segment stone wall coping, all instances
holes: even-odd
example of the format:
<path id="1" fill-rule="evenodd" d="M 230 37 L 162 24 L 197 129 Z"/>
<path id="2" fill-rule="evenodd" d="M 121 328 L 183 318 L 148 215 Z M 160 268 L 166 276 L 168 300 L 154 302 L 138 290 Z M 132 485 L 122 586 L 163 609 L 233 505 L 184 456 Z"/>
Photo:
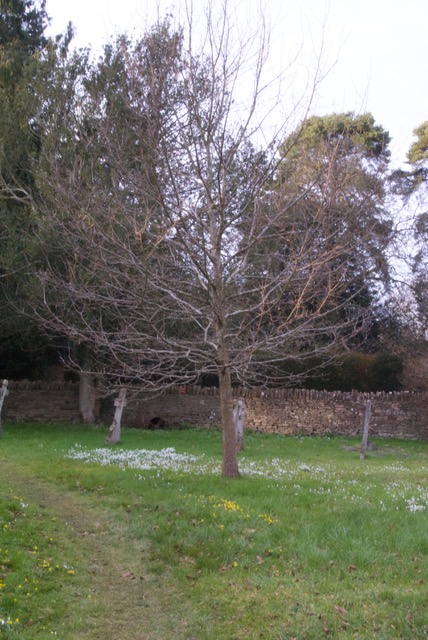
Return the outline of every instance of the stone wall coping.
<path id="1" fill-rule="evenodd" d="M 312 401 L 317 400 L 363 402 L 382 399 L 396 401 L 402 401 L 419 398 L 421 399 L 428 398 L 428 393 L 408 391 L 380 392 L 340 391 L 334 391 L 307 389 L 285 388 L 275 388 L 269 389 L 258 387 L 248 388 L 236 387 L 232 390 L 234 397 L 244 398 L 279 399 L 298 399 Z M 25 380 L 15 381 L 9 380 L 9 390 L 34 390 L 55 391 L 79 389 L 79 382 L 65 381 L 33 381 Z M 190 395 L 219 396 L 219 389 L 215 387 L 204 387 L 196 385 L 192 386 L 179 386 L 166 388 L 162 395 Z M 133 387 L 134 391 L 138 392 L 138 387 Z M 145 391 L 141 388 L 141 393 L 145 396 Z"/>

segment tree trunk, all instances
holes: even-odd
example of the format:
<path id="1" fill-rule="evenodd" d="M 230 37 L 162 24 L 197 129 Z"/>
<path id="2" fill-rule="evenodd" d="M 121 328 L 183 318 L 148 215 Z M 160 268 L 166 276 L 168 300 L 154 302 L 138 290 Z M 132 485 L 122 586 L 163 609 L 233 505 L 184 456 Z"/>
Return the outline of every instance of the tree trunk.
<path id="1" fill-rule="evenodd" d="M 245 405 L 244 400 L 240 399 L 236 402 L 234 410 L 234 420 L 236 440 L 236 446 L 238 452 L 243 450 L 244 446 L 244 439 L 245 417 Z"/>
<path id="2" fill-rule="evenodd" d="M 223 477 L 235 478 L 240 476 L 237 459 L 235 427 L 233 412 L 233 401 L 230 371 L 228 366 L 220 366 L 219 369 L 220 410 L 222 427 L 222 449 L 223 453 L 222 464 L 222 473 Z"/>
<path id="3" fill-rule="evenodd" d="M 126 405 L 126 388 L 120 388 L 119 394 L 114 403 L 115 407 L 115 414 L 106 439 L 106 443 L 111 444 L 116 444 L 120 442 L 121 430 L 121 422 L 123 410 Z"/>
<path id="4" fill-rule="evenodd" d="M 8 381 L 4 379 L 1 387 L 0 390 L 0 434 L 2 431 L 2 427 L 1 414 L 4 401 L 9 392 L 8 387 Z"/>
<path id="5" fill-rule="evenodd" d="M 99 401 L 96 389 L 94 376 L 85 372 L 80 372 L 79 389 L 79 409 L 82 420 L 85 424 L 94 424 L 99 419 Z"/>

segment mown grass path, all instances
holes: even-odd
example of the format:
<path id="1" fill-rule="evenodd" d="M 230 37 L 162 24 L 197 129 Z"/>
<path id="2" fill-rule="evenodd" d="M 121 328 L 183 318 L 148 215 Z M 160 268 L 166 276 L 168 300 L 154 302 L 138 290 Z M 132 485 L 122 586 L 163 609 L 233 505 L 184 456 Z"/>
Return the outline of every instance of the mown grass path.
<path id="1" fill-rule="evenodd" d="M 161 579 L 146 574 L 137 541 L 131 545 L 109 520 L 108 513 L 93 496 L 79 495 L 60 486 L 36 477 L 27 466 L 19 466 L 1 458 L 3 490 L 19 496 L 37 510 L 41 517 L 54 521 L 64 554 L 76 556 L 80 584 L 57 595 L 68 600 L 67 612 L 56 634 L 61 638 L 117 640 L 145 640 L 168 637 L 168 627 L 172 628 L 167 619 L 166 593 Z M 29 628 L 22 631 L 22 637 L 27 638 L 37 630 Z"/>

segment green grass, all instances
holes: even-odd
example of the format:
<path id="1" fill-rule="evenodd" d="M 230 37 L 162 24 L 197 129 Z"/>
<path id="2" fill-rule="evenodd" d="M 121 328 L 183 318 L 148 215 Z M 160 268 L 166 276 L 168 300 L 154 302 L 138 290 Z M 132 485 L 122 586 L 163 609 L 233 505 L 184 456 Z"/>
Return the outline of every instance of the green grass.
<path id="1" fill-rule="evenodd" d="M 427 589 L 428 559 L 428 443 L 377 439 L 377 448 L 361 462 L 358 452 L 343 448 L 360 445 L 356 440 L 335 437 L 305 438 L 248 434 L 239 462 L 244 475 L 238 480 L 222 479 L 216 471 L 221 458 L 221 434 L 217 431 L 187 430 L 149 432 L 125 430 L 122 445 L 110 449 L 105 462 L 114 454 L 121 454 L 122 462 L 102 465 L 94 461 L 94 449 L 104 446 L 105 430 L 98 428 L 6 424 L 0 442 L 2 489 L 0 500 L 0 621 L 0 636 L 29 639 L 120 638 L 223 640 L 251 638 L 317 640 L 322 638 L 389 639 L 426 639 L 428 635 Z M 159 451 L 173 446 L 176 453 L 196 455 L 196 459 L 184 465 L 173 462 L 166 468 L 123 468 L 137 450 Z M 74 459 L 66 455 L 77 443 L 88 460 Z"/>

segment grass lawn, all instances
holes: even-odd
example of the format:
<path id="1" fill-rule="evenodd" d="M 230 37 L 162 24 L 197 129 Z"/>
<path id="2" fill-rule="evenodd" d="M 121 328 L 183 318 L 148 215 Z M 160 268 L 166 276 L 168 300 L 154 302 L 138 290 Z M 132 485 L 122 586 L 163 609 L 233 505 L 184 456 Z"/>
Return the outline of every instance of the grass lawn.
<path id="1" fill-rule="evenodd" d="M 248 433 L 240 459 L 241 479 L 231 480 L 220 478 L 221 438 L 220 431 L 182 430 L 153 432 L 124 430 L 121 446 L 104 448 L 106 429 L 70 426 L 5 424 L 0 441 L 1 488 L 0 497 L 0 637 L 31 639 L 231 640 L 263 638 L 272 640 L 367 639 L 428 639 L 428 443 L 392 440 L 375 440 L 376 449 L 360 461 L 357 440 L 337 437 L 303 438 Z"/>

